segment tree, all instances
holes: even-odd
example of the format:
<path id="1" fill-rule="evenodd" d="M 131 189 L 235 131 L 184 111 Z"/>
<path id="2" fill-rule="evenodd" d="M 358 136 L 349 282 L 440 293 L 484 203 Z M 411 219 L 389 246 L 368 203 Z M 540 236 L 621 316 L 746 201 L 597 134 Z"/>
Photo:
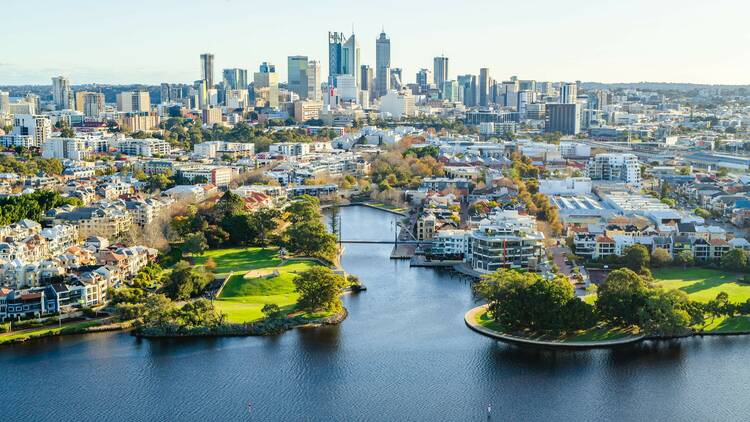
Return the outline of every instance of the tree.
<path id="1" fill-rule="evenodd" d="M 685 267 L 692 265 L 694 261 L 694 256 L 691 250 L 682 250 L 675 255 L 674 262 L 676 264 Z"/>
<path id="2" fill-rule="evenodd" d="M 726 270 L 738 272 L 746 270 L 748 265 L 748 254 L 744 250 L 740 249 L 732 249 L 724 254 L 721 258 L 721 267 Z"/>
<path id="3" fill-rule="evenodd" d="M 308 312 L 329 311 L 339 311 L 342 306 L 339 296 L 341 292 L 346 286 L 346 282 L 343 276 L 337 274 L 327 267 L 317 266 L 303 272 L 295 278 L 294 282 L 296 289 L 294 290 L 300 294 L 298 302 L 298 306 L 302 309 Z"/>
<path id="4" fill-rule="evenodd" d="M 164 292 L 171 298 L 175 300 L 186 300 L 201 294 L 206 287 L 213 278 L 212 274 L 208 272 L 202 267 L 194 267 L 189 263 L 185 261 L 180 261 L 174 266 L 172 271 L 164 286 Z"/>
<path id="5" fill-rule="evenodd" d="M 284 312 L 280 309 L 278 305 L 274 304 L 265 304 L 261 310 L 265 317 L 269 319 L 279 319 L 284 317 Z"/>
<path id="6" fill-rule="evenodd" d="M 648 268 L 650 261 L 650 256 L 646 247 L 640 244 L 637 244 L 626 247 L 624 251 L 623 262 L 626 267 L 636 272 L 641 272 L 644 268 Z"/>
<path id="7" fill-rule="evenodd" d="M 483 278 L 475 287 L 476 292 L 488 302 L 488 310 L 493 319 L 510 330 L 521 330 L 525 329 L 547 331 L 573 330 L 592 326 L 596 319 L 591 306 L 574 297 L 573 289 L 569 281 L 563 277 L 547 279 L 533 273 L 501 269 Z"/>
<path id="8" fill-rule="evenodd" d="M 695 215 L 705 219 L 710 217 L 711 215 L 711 213 L 707 210 L 700 208 L 695 208 L 693 211 Z"/>
<path id="9" fill-rule="evenodd" d="M 644 306 L 649 293 L 645 281 L 635 272 L 627 268 L 611 271 L 598 290 L 598 296 L 596 307 L 599 314 L 603 319 L 617 324 L 630 325 L 638 324 L 640 320 L 640 311 Z"/>
<path id="10" fill-rule="evenodd" d="M 640 310 L 638 315 L 640 327 L 650 335 L 671 336 L 684 334 L 688 329 L 691 322 L 691 315 L 685 310 L 688 302 L 687 294 L 680 290 L 674 290 L 666 291 L 659 289 L 653 289 L 647 297 L 643 306 Z"/>
<path id="11" fill-rule="evenodd" d="M 656 248 L 651 255 L 651 262 L 652 266 L 657 267 L 662 267 L 667 266 L 674 260 L 670 254 L 666 249 L 660 248 Z"/>
<path id="12" fill-rule="evenodd" d="M 206 236 L 201 232 L 197 232 L 195 233 L 191 233 L 186 236 L 183 245 L 183 252 L 197 254 L 202 254 L 208 247 Z"/>
<path id="13" fill-rule="evenodd" d="M 206 327 L 215 327 L 224 323 L 225 315 L 216 310 L 213 303 L 210 300 L 203 298 L 188 302 L 176 312 L 176 317 L 177 321 L 181 327 L 189 328 Z"/>

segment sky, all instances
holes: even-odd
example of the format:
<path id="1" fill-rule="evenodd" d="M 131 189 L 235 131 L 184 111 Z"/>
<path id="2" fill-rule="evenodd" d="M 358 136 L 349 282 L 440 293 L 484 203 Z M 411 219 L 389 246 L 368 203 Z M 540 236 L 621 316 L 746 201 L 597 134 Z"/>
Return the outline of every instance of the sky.
<path id="1" fill-rule="evenodd" d="M 276 64 L 282 82 L 286 80 L 288 55 L 305 55 L 322 63 L 322 80 L 327 74 L 327 31 L 353 32 L 359 37 L 362 64 L 375 65 L 375 40 L 383 27 L 391 39 L 392 67 L 403 67 L 405 82 L 413 82 L 420 67 L 432 69 L 433 57 L 443 54 L 449 58 L 449 75 L 452 80 L 459 74 L 478 74 L 481 67 L 488 67 L 493 78 L 501 80 L 514 76 L 542 81 L 657 82 L 681 82 L 727 84 L 750 84 L 750 35 L 746 21 L 750 13 L 750 2 L 743 0 L 680 1 L 666 0 L 494 0 L 437 0 L 425 1 L 403 0 L 286 0 L 279 1 L 215 0 L 2 0 L 0 27 L 0 85 L 49 84 L 51 76 L 67 75 L 73 83 L 189 83 L 200 78 L 200 53 L 209 52 L 215 54 L 215 80 L 221 80 L 221 69 L 237 67 L 249 69 L 249 78 L 263 60 Z"/>

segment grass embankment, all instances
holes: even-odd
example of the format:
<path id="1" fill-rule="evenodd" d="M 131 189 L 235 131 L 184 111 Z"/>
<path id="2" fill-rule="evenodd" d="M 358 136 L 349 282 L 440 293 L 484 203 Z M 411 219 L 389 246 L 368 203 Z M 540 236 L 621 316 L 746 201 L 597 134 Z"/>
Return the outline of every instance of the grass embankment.
<path id="1" fill-rule="evenodd" d="M 242 249 L 235 248 L 208 251 L 202 256 L 194 258 L 197 265 L 205 264 L 209 257 L 213 259 L 217 266 L 214 272 L 218 274 L 234 273 L 227 281 L 219 297 L 214 302 L 216 308 L 227 316 L 227 321 L 231 323 L 241 323 L 255 321 L 264 316 L 261 310 L 265 304 L 276 304 L 285 312 L 290 313 L 294 311 L 299 296 L 295 291 L 294 279 L 296 275 L 318 264 L 314 261 L 300 260 L 282 262 L 278 257 L 276 248 L 252 248 Z"/>
<path id="2" fill-rule="evenodd" d="M 486 309 L 475 314 L 475 322 L 483 327 L 501 334 L 505 334 L 531 340 L 540 341 L 548 341 L 568 343 L 583 342 L 611 341 L 639 335 L 637 328 L 615 328 L 600 326 L 589 329 L 567 334 L 533 333 L 535 332 L 514 333 L 510 333 L 500 324 L 494 321 L 488 314 Z"/>
<path id="3" fill-rule="evenodd" d="M 61 326 L 57 325 L 49 325 L 42 327 L 21 330 L 0 334 L 0 344 L 16 342 L 20 342 L 36 338 L 68 334 L 84 333 L 89 328 L 102 325 L 110 319 L 102 317 L 101 319 L 71 322 L 63 323 Z"/>
<path id="4" fill-rule="evenodd" d="M 716 298 L 717 294 L 723 291 L 727 293 L 731 302 L 740 303 L 750 299 L 750 285 L 741 282 L 743 275 L 720 270 L 699 268 L 666 268 L 653 271 L 653 276 L 658 285 L 668 290 L 673 289 L 679 289 L 687 293 L 690 299 L 696 301 L 704 303 Z"/>

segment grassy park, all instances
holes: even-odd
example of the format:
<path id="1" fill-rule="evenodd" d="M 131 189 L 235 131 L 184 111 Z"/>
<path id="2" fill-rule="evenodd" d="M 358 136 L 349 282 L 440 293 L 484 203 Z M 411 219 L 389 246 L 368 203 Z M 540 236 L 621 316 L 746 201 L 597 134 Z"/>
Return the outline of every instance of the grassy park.
<path id="1" fill-rule="evenodd" d="M 639 335 L 637 328 L 614 328 L 599 326 L 583 330 L 570 334 L 553 335 L 548 333 L 524 333 L 522 337 L 530 340 L 543 341 L 563 342 L 567 343 L 584 342 L 607 341 L 616 340 Z M 486 309 L 475 314 L 475 320 L 478 325 L 502 334 L 506 333 L 504 327 L 489 316 Z"/>
<path id="2" fill-rule="evenodd" d="M 289 312 L 293 310 L 298 298 L 293 280 L 297 274 L 319 264 L 305 260 L 283 261 L 278 258 L 278 251 L 274 248 L 233 248 L 208 251 L 203 256 L 195 257 L 195 264 L 204 265 L 210 256 L 216 264 L 215 274 L 231 274 L 215 303 L 216 309 L 226 314 L 229 322 L 238 323 L 254 321 L 263 317 L 262 307 L 267 304 L 276 304 L 285 311 Z"/>
<path id="3" fill-rule="evenodd" d="M 699 268 L 666 268 L 653 271 L 653 276 L 658 285 L 666 289 L 679 289 L 686 292 L 691 300 L 705 303 L 715 298 L 717 294 L 723 291 L 727 293 L 731 302 L 738 303 L 747 301 L 750 297 L 750 284 L 741 283 L 742 275 L 720 270 Z"/>

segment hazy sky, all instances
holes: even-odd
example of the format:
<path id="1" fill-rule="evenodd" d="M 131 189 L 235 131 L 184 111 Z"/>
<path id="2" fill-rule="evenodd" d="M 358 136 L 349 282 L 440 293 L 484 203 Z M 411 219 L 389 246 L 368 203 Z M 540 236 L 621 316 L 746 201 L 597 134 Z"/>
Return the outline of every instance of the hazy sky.
<path id="1" fill-rule="evenodd" d="M 741 84 L 750 84 L 750 31 L 747 24 L 750 8 L 748 0 L 723 1 L 663 0 L 538 0 L 496 1 L 327 0 L 244 1 L 240 0 L 1 0 L 0 23 L 0 84 L 50 84 L 50 77 L 59 74 L 69 76 L 72 83 L 131 83 L 192 82 L 200 77 L 199 53 L 214 52 L 217 81 L 222 68 L 241 67 L 253 72 L 263 60 L 274 63 L 285 81 L 287 55 L 306 55 L 323 63 L 323 80 L 327 74 L 327 31 L 355 32 L 360 40 L 362 64 L 375 65 L 375 40 L 383 26 L 392 40 L 392 67 L 403 67 L 406 82 L 413 82 L 415 72 L 422 67 L 432 68 L 432 58 L 443 53 L 450 58 L 449 74 L 478 73 L 480 67 L 489 67 L 492 78 L 505 79 L 514 74 L 524 79 L 623 82 L 654 81 Z"/>

